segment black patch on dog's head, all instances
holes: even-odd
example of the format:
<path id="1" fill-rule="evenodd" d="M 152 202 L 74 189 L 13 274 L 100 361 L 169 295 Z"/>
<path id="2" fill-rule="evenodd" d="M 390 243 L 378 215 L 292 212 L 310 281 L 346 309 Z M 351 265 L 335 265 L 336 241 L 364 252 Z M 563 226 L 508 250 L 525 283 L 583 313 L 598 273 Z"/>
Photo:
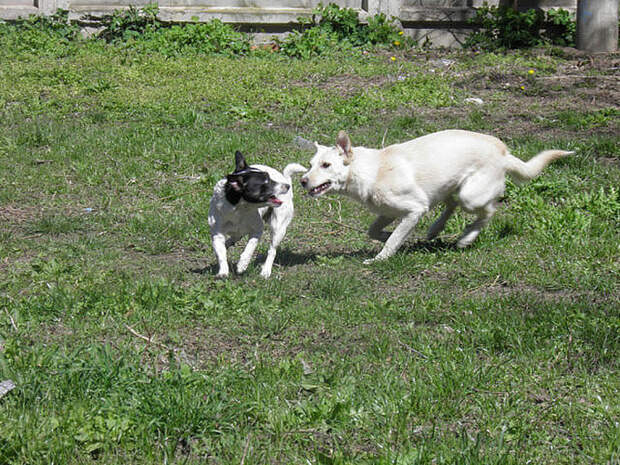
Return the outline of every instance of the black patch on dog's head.
<path id="1" fill-rule="evenodd" d="M 235 154 L 235 162 L 236 166 L 235 171 L 227 176 L 227 181 L 225 185 L 225 194 L 227 199 L 231 204 L 236 205 L 242 199 L 249 203 L 256 204 L 266 204 L 272 198 L 276 196 L 276 189 L 277 183 L 272 180 L 268 173 L 248 166 L 241 152 L 237 151 Z"/>

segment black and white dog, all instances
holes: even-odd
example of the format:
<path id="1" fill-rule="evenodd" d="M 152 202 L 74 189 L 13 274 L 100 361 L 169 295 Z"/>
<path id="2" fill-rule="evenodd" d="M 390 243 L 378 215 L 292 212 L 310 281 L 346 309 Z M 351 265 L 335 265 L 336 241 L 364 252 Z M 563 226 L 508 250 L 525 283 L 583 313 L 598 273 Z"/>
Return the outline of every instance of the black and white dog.
<path id="1" fill-rule="evenodd" d="M 208 221 L 211 231 L 212 243 L 219 265 L 218 277 L 226 277 L 229 273 L 226 249 L 248 234 L 249 239 L 237 265 L 237 273 L 243 273 L 247 268 L 263 232 L 264 223 L 268 222 L 271 230 L 271 242 L 265 262 L 262 267 L 261 276 L 268 278 L 271 274 L 277 247 L 284 237 L 288 226 L 293 218 L 294 211 L 291 175 L 308 171 L 305 167 L 295 163 L 287 165 L 282 173 L 266 165 L 254 165 L 248 166 L 242 154 L 238 150 L 235 155 L 235 171 L 216 183 L 210 205 Z"/>

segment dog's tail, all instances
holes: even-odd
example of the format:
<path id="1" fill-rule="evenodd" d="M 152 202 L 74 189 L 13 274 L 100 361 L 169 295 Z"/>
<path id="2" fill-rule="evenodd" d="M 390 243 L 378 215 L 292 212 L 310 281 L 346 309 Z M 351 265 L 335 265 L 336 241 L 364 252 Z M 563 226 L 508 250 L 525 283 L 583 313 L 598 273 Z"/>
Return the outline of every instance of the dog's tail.
<path id="1" fill-rule="evenodd" d="M 295 163 L 291 163 L 286 166 L 283 170 L 283 174 L 286 179 L 290 182 L 292 182 L 292 175 L 296 173 L 304 173 L 308 171 L 305 167 L 299 164 Z"/>
<path id="2" fill-rule="evenodd" d="M 513 178 L 517 184 L 523 183 L 532 179 L 541 173 L 544 168 L 553 161 L 560 158 L 575 153 L 571 151 L 553 150 L 546 150 L 533 157 L 529 161 L 525 162 L 514 156 L 507 153 L 506 166 L 506 170 Z"/>

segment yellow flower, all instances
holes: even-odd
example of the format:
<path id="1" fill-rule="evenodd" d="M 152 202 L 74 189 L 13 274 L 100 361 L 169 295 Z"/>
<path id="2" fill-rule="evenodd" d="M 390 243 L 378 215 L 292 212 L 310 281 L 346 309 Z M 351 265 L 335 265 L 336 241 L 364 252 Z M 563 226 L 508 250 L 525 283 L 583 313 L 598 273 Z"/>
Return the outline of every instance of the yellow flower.
<path id="1" fill-rule="evenodd" d="M 523 90 L 525 90 L 525 86 L 522 85 L 520 88 Z"/>
<path id="2" fill-rule="evenodd" d="M 528 72 L 528 74 L 532 75 L 536 72 L 532 69 L 530 69 Z"/>
<path id="3" fill-rule="evenodd" d="M 391 57 L 390 58 L 391 61 L 396 61 L 396 57 L 393 56 Z"/>
<path id="4" fill-rule="evenodd" d="M 395 46 L 399 46 L 400 45 L 400 41 L 397 40 L 393 42 Z"/>
<path id="5" fill-rule="evenodd" d="M 399 31 L 398 34 L 399 35 L 403 35 L 404 32 L 403 31 Z"/>

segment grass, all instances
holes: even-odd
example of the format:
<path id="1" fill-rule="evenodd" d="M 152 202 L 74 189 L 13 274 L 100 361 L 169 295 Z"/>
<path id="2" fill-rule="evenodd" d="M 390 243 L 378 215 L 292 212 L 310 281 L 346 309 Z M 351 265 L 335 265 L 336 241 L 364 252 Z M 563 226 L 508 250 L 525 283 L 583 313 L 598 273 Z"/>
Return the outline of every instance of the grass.
<path id="1" fill-rule="evenodd" d="M 527 75 L 530 68 L 547 77 L 568 72 L 578 59 L 540 51 L 501 55 L 421 51 L 399 52 L 394 62 L 384 53 L 337 55 L 302 61 L 267 55 L 234 58 L 199 56 L 169 58 L 96 43 L 49 43 L 40 51 L 23 47 L 0 47 L 0 378 L 13 380 L 18 387 L 0 399 L 0 463 L 120 463 L 519 464 L 618 463 L 620 455 L 618 352 L 620 321 L 618 291 L 618 226 L 620 218 L 617 108 L 605 80 L 596 90 L 596 105 L 577 77 L 559 91 L 556 83 Z M 551 165 L 539 178 L 521 187 L 510 183 L 500 211 L 472 248 L 460 252 L 450 246 L 469 218 L 457 213 L 439 240 L 428 244 L 419 239 L 435 214 L 424 219 L 403 250 L 386 262 L 367 267 L 361 263 L 380 249 L 363 232 L 373 217 L 345 198 L 329 197 L 316 202 L 296 193 L 296 217 L 278 255 L 272 280 L 261 280 L 256 264 L 244 275 L 216 281 L 206 217 L 212 185 L 231 168 L 234 150 L 241 149 L 249 160 L 281 168 L 291 160 L 307 164 L 310 155 L 292 145 L 295 135 L 332 144 L 339 129 L 348 129 L 355 145 L 382 146 L 451 126 L 491 132 L 507 142 L 515 154 L 525 159 L 546 148 L 574 149 L 577 155 Z M 486 102 L 480 107 L 462 102 L 474 93 Z M 579 66 L 607 69 L 599 57 Z M 521 92 L 520 85 L 535 85 L 535 93 Z"/>

